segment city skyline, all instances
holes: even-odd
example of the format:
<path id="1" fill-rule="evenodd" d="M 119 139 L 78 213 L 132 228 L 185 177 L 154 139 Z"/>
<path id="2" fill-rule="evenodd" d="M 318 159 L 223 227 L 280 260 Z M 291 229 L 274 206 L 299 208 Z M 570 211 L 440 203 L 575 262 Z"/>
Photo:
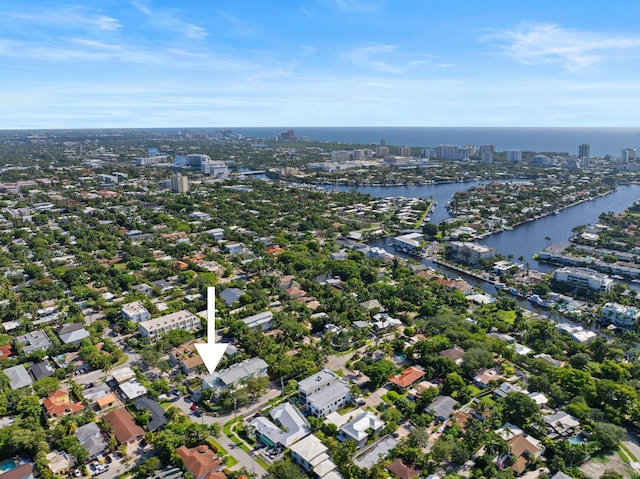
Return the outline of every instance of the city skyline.
<path id="1" fill-rule="evenodd" d="M 461 1 L 446 5 L 414 0 L 395 2 L 388 0 L 316 0 L 270 4 L 249 0 L 242 2 L 182 2 L 152 1 L 112 2 L 101 0 L 86 5 L 74 2 L 22 2 L 2 6 L 0 44 L 2 129 L 39 128 L 325 126 L 634 126 L 640 101 L 636 93 L 640 36 L 634 23 L 640 6 L 628 0 L 608 2 L 606 10 L 596 1 L 483 2 Z"/>

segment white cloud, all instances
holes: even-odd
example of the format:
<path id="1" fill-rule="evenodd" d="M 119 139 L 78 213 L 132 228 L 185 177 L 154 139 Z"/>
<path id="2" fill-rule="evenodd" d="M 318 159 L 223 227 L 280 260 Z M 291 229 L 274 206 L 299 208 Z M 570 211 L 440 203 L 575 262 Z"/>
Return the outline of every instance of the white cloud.
<path id="1" fill-rule="evenodd" d="M 162 29 L 184 34 L 186 37 L 199 40 L 206 38 L 209 34 L 206 29 L 198 25 L 186 21 L 181 18 L 182 13 L 179 9 L 161 8 L 153 10 L 143 2 L 135 0 L 131 2 L 132 6 L 147 17 L 147 21 L 154 26 Z"/>
<path id="2" fill-rule="evenodd" d="M 1 11 L 0 15 L 6 19 L 19 22 L 26 22 L 38 25 L 44 25 L 49 27 L 53 25 L 67 27 L 81 28 L 89 30 L 115 31 L 119 30 L 122 26 L 118 19 L 107 15 L 90 13 L 84 8 L 79 6 L 65 5 L 60 5 L 55 10 L 49 9 L 40 9 L 36 12 L 17 12 Z"/>
<path id="3" fill-rule="evenodd" d="M 318 51 L 318 48 L 316 47 L 311 46 L 307 45 L 301 45 L 300 47 L 304 56 L 312 55 Z"/>
<path id="4" fill-rule="evenodd" d="M 344 60 L 366 69 L 384 73 L 401 74 L 412 68 L 422 66 L 429 63 L 429 56 L 412 53 L 407 53 L 399 51 L 397 45 L 381 44 L 373 44 L 354 48 L 342 55 Z"/>
<path id="5" fill-rule="evenodd" d="M 338 8 L 345 11 L 354 12 L 375 12 L 379 10 L 379 6 L 373 1 L 349 0 L 333 0 L 333 4 Z"/>
<path id="6" fill-rule="evenodd" d="M 503 52 L 510 57 L 523 64 L 529 65 L 552 64 L 559 64 L 565 69 L 571 71 L 581 70 L 607 60 L 629 58 L 639 55 L 637 51 L 640 46 L 640 35 L 634 34 L 623 35 L 619 34 L 609 34 L 565 29 L 555 24 L 542 23 L 523 25 L 517 28 L 487 35 L 480 39 L 486 41 L 497 40 L 502 43 Z"/>

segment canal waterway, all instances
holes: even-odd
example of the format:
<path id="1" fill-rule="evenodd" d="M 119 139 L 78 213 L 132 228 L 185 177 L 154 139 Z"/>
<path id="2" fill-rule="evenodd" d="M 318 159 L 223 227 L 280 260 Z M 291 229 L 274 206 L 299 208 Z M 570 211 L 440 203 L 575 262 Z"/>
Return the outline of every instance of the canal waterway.
<path id="1" fill-rule="evenodd" d="M 597 223 L 601 212 L 620 213 L 640 199 L 640 185 L 621 185 L 611 194 L 561 210 L 555 215 L 545 217 L 516 227 L 512 230 L 499 233 L 482 239 L 479 243 L 495 248 L 496 252 L 506 256 L 511 255 L 516 262 L 522 256 L 524 262 L 529 262 L 531 268 L 545 272 L 551 272 L 557 267 L 536 261 L 532 258 L 534 254 L 546 247 L 548 243 L 567 241 L 572 235 L 572 229 L 577 226 Z M 450 217 L 445 206 L 456 192 L 464 191 L 474 186 L 488 183 L 490 181 L 476 181 L 472 182 L 407 186 L 376 187 L 372 186 L 329 186 L 325 188 L 340 191 L 358 191 L 378 198 L 385 197 L 431 198 L 438 203 L 430 217 L 432 223 L 438 223 Z M 380 244 L 370 244 L 389 248 L 389 239 L 379 239 Z"/>

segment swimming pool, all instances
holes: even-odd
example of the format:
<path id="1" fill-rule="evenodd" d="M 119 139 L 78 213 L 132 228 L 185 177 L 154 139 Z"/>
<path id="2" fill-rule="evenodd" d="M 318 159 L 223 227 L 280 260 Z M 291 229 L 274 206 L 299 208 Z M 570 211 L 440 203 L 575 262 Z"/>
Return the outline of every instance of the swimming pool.
<path id="1" fill-rule="evenodd" d="M 17 467 L 17 466 L 16 462 L 12 459 L 8 459 L 1 462 L 0 463 L 0 474 L 3 474 L 12 470 Z"/>

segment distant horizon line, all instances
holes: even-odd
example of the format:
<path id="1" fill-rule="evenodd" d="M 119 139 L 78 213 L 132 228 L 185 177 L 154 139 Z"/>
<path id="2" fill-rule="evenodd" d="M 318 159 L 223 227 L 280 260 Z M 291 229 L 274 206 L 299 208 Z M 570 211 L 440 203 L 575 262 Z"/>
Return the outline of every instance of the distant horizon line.
<path id="1" fill-rule="evenodd" d="M 187 129 L 214 129 L 218 130 L 251 129 L 326 129 L 330 128 L 351 129 L 371 128 L 398 129 L 443 129 L 447 128 L 466 129 L 580 129 L 584 130 L 593 129 L 625 129 L 629 130 L 640 129 L 640 125 L 636 126 L 519 126 L 457 126 L 453 125 L 437 126 L 404 126 L 382 125 L 338 126 L 330 126 L 326 125 L 322 126 L 281 126 L 276 125 L 272 126 L 127 126 L 119 127 L 115 126 L 93 127 L 32 127 L 10 128 L 0 128 L 0 132 L 18 132 L 39 130 L 42 131 L 64 131 L 119 130 L 164 130 Z"/>

